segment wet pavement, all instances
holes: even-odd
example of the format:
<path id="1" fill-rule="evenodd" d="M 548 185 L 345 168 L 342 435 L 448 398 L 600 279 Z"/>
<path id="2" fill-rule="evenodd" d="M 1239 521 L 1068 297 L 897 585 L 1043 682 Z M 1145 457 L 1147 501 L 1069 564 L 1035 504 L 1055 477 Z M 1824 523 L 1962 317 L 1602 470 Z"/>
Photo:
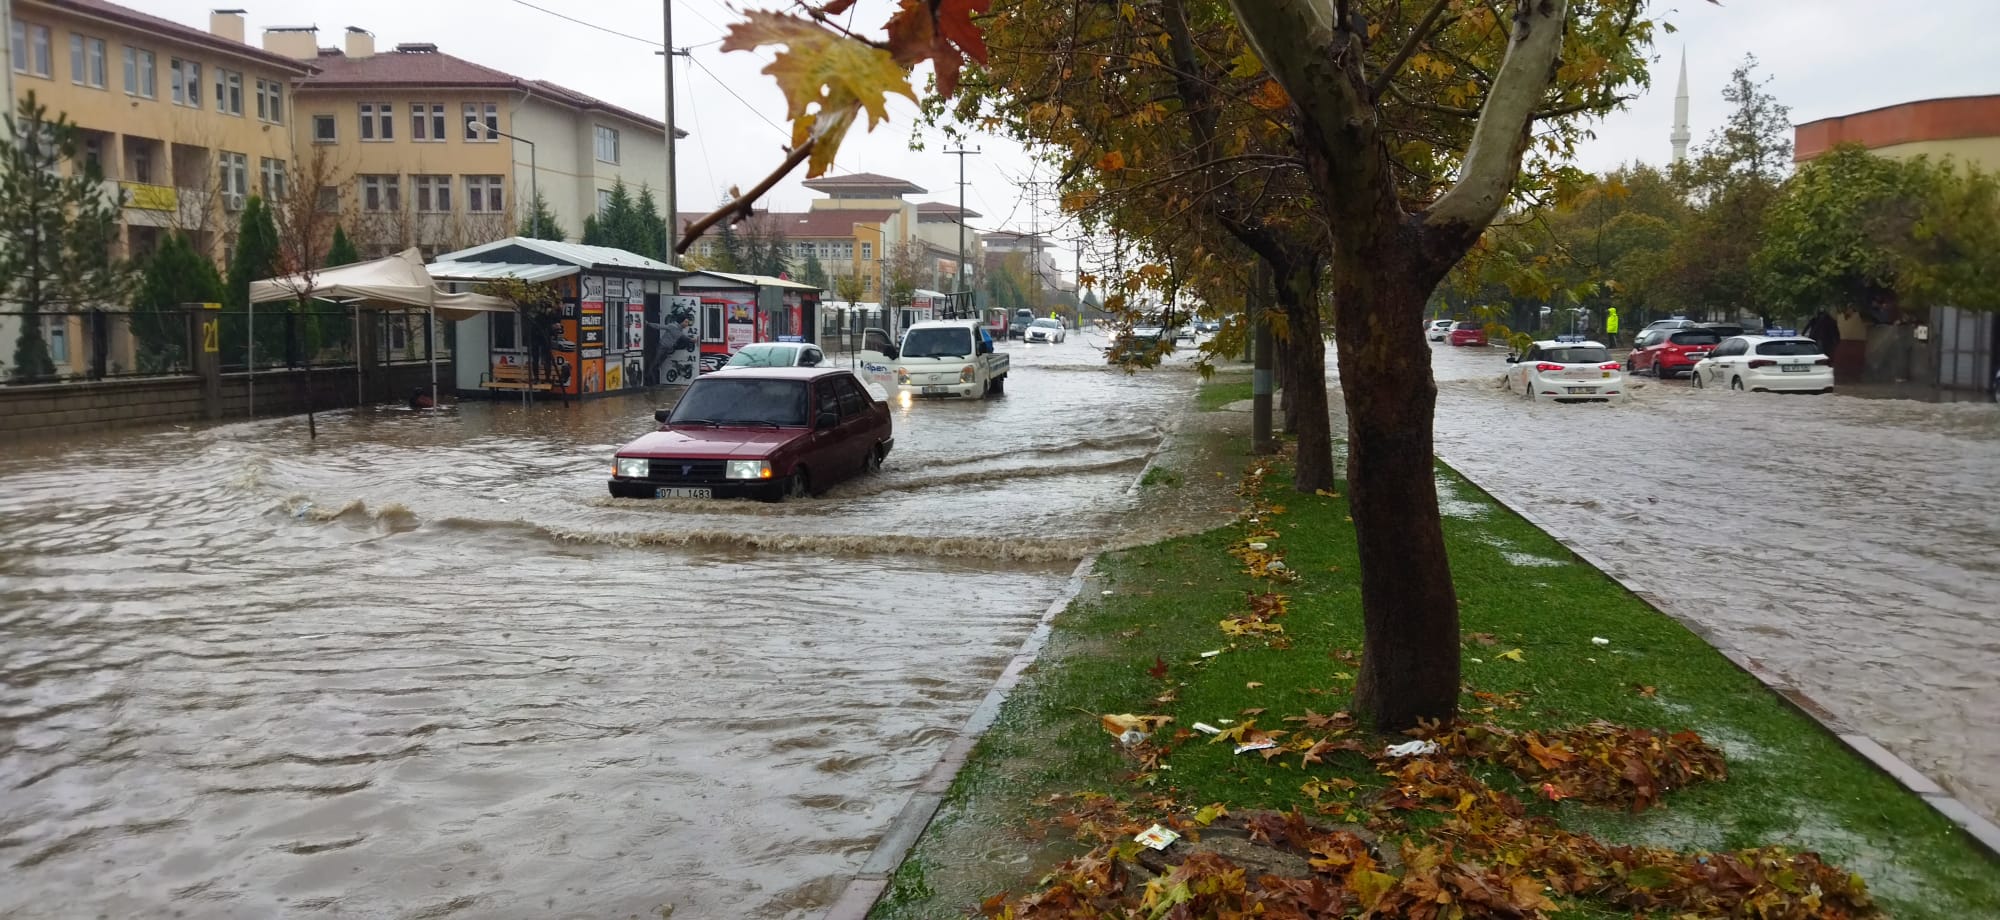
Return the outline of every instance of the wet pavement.
<path id="1" fill-rule="evenodd" d="M 0 916 L 661 917 L 803 917 L 831 902 L 1085 552 L 1156 538 L 1175 517 L 1126 489 L 1189 399 L 1195 378 L 1184 369 L 1130 376 L 1104 368 L 1087 335 L 1062 346 L 1016 346 L 1006 397 L 897 407 L 897 449 L 883 473 L 792 504 L 612 501 L 603 488 L 612 449 L 651 427 L 647 400 L 622 397 L 572 407 L 471 403 L 437 414 L 382 410 L 324 416 L 311 443 L 302 418 L 101 435 L 7 448 L 0 456 L 0 791 Z"/>
<path id="2" fill-rule="evenodd" d="M 1500 388 L 1504 350 L 1433 345 L 1439 389 L 1437 451 L 1487 489 L 1534 512 L 1570 538 L 1583 542 L 1628 583 L 1666 598 L 1873 738 L 1989 817 L 2000 816 L 2000 621 L 2000 405 L 1691 390 L 1684 381 L 1643 380 L 1626 406 L 1531 404 Z"/>

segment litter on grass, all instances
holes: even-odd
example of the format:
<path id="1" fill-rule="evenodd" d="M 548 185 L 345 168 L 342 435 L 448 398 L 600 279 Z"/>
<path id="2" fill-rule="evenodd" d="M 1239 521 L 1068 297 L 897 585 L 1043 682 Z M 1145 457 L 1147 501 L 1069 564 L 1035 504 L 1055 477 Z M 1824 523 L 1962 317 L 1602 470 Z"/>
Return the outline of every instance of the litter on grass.
<path id="1" fill-rule="evenodd" d="M 1591 641 L 1594 645 L 1601 646 L 1607 646 L 1611 643 L 1609 639 L 1602 637 L 1592 637 Z"/>
<path id="2" fill-rule="evenodd" d="M 1261 739 L 1237 745 L 1234 749 L 1234 753 L 1239 755 L 1248 752 L 1278 747 L 1278 742 L 1272 739 Z"/>
<path id="3" fill-rule="evenodd" d="M 1155 823 L 1145 831 L 1137 835 L 1134 840 L 1154 850 L 1164 850 L 1180 838 L 1181 834 Z"/>
<path id="4" fill-rule="evenodd" d="M 1192 724 L 1191 728 L 1196 731 L 1210 735 L 1221 734 L 1221 729 L 1203 722 L 1197 722 Z"/>
<path id="5" fill-rule="evenodd" d="M 1212 658 L 1221 654 L 1221 650 L 1212 650 L 1201 653 L 1199 657 L 1204 658 Z"/>
<path id="6" fill-rule="evenodd" d="M 1397 758 L 1425 755 L 1436 753 L 1442 749 L 1437 742 L 1429 740 L 1414 740 L 1406 743 L 1388 746 L 1385 751 L 1387 756 Z"/>

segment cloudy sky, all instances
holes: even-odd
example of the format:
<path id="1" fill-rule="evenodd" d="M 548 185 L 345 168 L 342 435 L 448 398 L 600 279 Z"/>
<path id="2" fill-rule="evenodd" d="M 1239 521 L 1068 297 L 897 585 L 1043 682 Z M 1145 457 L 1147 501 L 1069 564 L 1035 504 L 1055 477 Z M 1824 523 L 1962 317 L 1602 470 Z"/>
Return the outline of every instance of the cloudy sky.
<path id="1" fill-rule="evenodd" d="M 1583 149 L 1581 166 L 1598 171 L 1631 161 L 1662 162 L 1668 158 L 1676 69 L 1685 50 L 1691 86 L 1691 124 L 1697 146 L 1726 112 L 1718 90 L 1746 52 L 1758 55 L 1773 92 L 1799 122 L 1915 99 L 2000 92 L 2000 70 L 1981 49 L 1993 0 L 1925 0 L 1893 10 L 1876 0 L 1678 0 L 1656 5 L 1654 13 L 1680 28 L 1657 43 L 1652 89 L 1595 127 L 1598 138 Z M 334 44 L 347 25 L 370 29 L 383 49 L 404 42 L 435 42 L 441 50 L 519 75 L 547 79 L 656 117 L 663 111 L 664 77 L 659 56 L 662 3 L 658 0 L 248 0 L 251 41 L 267 26 L 316 24 L 322 29 L 322 44 Z M 673 0 L 675 45 L 693 49 L 676 70 L 677 121 L 694 135 L 681 143 L 678 186 L 683 211 L 715 205 L 729 185 L 752 185 L 781 158 L 783 99 L 762 69 L 769 54 L 721 53 L 715 45 L 734 16 L 725 0 Z M 834 172 L 874 172 L 903 177 L 930 190 L 929 199 L 956 202 L 959 159 L 942 153 L 944 139 L 926 136 L 922 153 L 911 150 L 914 107 L 905 101 L 892 110 L 892 121 L 870 135 L 850 134 Z M 973 223 L 983 229 L 1030 229 L 1036 211 L 1025 182 L 1033 175 L 1020 148 L 991 137 L 972 140 L 983 152 L 966 160 L 966 205 L 985 216 Z M 151 13 L 205 28 L 213 0 L 121 0 Z M 814 196 L 794 179 L 780 185 L 768 203 L 779 209 L 803 209 Z M 880 27 L 894 0 L 859 0 L 853 19 L 857 27 Z M 1061 221 L 1043 192 L 1040 229 Z M 785 0 L 753 0 L 752 7 L 781 8 Z"/>

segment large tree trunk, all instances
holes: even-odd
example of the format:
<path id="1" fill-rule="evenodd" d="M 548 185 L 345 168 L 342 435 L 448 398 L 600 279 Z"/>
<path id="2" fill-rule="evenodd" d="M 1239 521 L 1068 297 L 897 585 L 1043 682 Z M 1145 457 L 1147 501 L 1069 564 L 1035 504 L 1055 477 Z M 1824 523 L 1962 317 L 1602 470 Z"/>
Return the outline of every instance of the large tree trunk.
<path id="1" fill-rule="evenodd" d="M 1289 337 L 1280 353 L 1286 360 L 1284 380 L 1287 431 L 1297 437 L 1293 484 L 1296 491 L 1309 494 L 1319 490 L 1333 490 L 1336 485 L 1332 459 L 1332 436 L 1327 398 L 1324 339 L 1318 301 L 1318 264 L 1277 273 L 1276 294 L 1279 307 L 1286 315 Z"/>
<path id="2" fill-rule="evenodd" d="M 1335 252 L 1336 343 L 1343 380 L 1355 384 L 1341 388 L 1348 417 L 1348 495 L 1360 559 L 1364 644 L 1353 706 L 1383 732 L 1414 727 L 1422 719 L 1448 719 L 1455 711 L 1460 690 L 1458 607 L 1441 528 L 1433 468 L 1433 418 L 1436 390 L 1420 321 L 1435 275 L 1386 251 L 1402 247 L 1393 242 L 1370 253 Z"/>
<path id="3" fill-rule="evenodd" d="M 1285 334 L 1273 334 L 1275 377 L 1279 391 L 1278 409 L 1281 417 L 1280 430 L 1284 436 L 1294 436 L 1297 427 L 1298 407 L 1291 397 L 1296 390 L 1293 379 L 1296 368 L 1293 358 L 1294 346 L 1288 324 Z M 1277 312 L 1283 312 L 1284 308 L 1280 305 Z"/>

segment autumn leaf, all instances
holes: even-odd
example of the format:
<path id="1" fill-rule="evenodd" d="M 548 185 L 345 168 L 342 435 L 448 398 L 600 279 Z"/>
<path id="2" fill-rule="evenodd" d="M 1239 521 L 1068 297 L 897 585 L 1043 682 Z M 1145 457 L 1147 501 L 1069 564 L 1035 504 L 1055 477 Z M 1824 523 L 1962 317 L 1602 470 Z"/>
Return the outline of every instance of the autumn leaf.
<path id="1" fill-rule="evenodd" d="M 1162 658 L 1156 655 L 1156 660 L 1153 666 L 1147 669 L 1148 675 L 1157 680 L 1163 680 L 1167 677 L 1168 671 L 1168 665 Z"/>
<path id="2" fill-rule="evenodd" d="M 1469 633 L 1465 638 L 1467 641 L 1476 642 L 1481 645 L 1490 647 L 1496 645 L 1498 641 L 1494 634 L 1483 632 Z"/>
<path id="3" fill-rule="evenodd" d="M 1513 661 L 1513 662 L 1524 662 L 1523 649 L 1516 648 L 1494 656 L 1498 659 Z"/>
<path id="4" fill-rule="evenodd" d="M 816 144 L 808 175 L 823 176 L 857 111 L 867 111 L 871 129 L 887 117 L 886 97 L 893 92 L 917 102 L 905 71 L 889 53 L 862 42 L 840 36 L 817 23 L 799 16 L 767 11 L 749 11 L 745 21 L 732 26 L 720 46 L 723 51 L 750 50 L 766 45 L 786 45 L 762 71 L 775 79 L 787 101 L 787 117 L 792 121 L 794 150 L 811 140 Z"/>
<path id="5" fill-rule="evenodd" d="M 971 21 L 972 14 L 989 12 L 992 0 L 904 0 L 885 26 L 888 48 L 894 62 L 905 67 L 927 60 L 932 61 L 940 95 L 948 98 L 955 94 L 959 74 L 965 56 L 984 64 L 988 59 L 988 50 L 980 29 Z"/>
<path id="6" fill-rule="evenodd" d="M 1121 736 L 1130 731 L 1151 732 L 1172 721 L 1172 717 L 1157 715 L 1109 714 L 1100 717 L 1100 723 L 1104 730 L 1115 737 Z"/>
<path id="7" fill-rule="evenodd" d="M 1096 166 L 1100 171 L 1109 172 L 1116 172 L 1125 168 L 1126 160 L 1122 152 L 1116 150 L 1107 153 L 1098 160 Z"/>
<path id="8" fill-rule="evenodd" d="M 1267 111 L 1274 111 L 1286 108 L 1291 105 L 1290 97 L 1276 80 L 1266 80 L 1250 98 L 1250 102 L 1258 108 Z"/>

